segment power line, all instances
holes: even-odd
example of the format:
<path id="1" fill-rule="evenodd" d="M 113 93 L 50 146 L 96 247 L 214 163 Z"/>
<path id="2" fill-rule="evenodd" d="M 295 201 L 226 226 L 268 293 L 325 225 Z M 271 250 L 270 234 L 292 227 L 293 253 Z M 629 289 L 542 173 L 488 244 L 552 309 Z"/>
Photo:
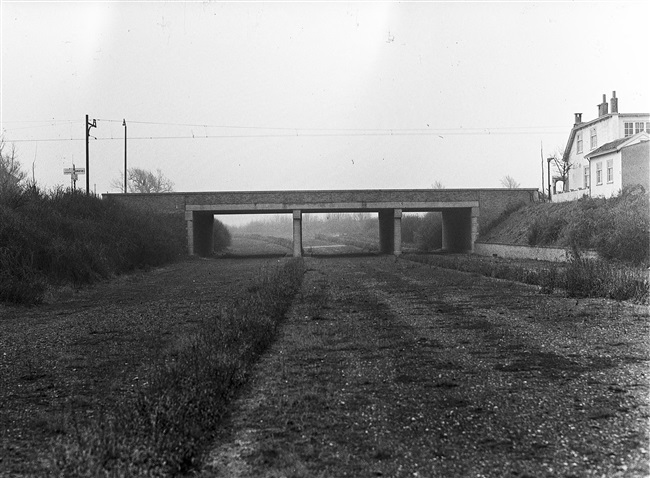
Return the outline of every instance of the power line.
<path id="1" fill-rule="evenodd" d="M 566 126 L 519 126 L 497 127 L 474 127 L 464 128 L 460 127 L 450 128 L 433 128 L 429 127 L 425 128 L 316 128 L 294 127 L 277 127 L 253 125 L 215 125 L 195 123 L 181 123 L 159 122 L 130 120 L 129 123 L 150 125 L 173 126 L 178 126 L 204 128 L 243 129 L 261 130 L 298 131 L 312 131 L 335 132 L 341 131 L 350 132 L 380 132 L 413 131 L 429 132 L 467 130 L 509 130 L 513 129 L 517 130 L 538 129 L 559 129 L 566 130 Z M 122 123 L 122 120 L 117 120 L 97 119 L 97 121 L 114 122 Z"/>
<path id="2" fill-rule="evenodd" d="M 292 134 L 283 133 L 253 134 L 201 134 L 158 136 L 130 136 L 129 140 L 146 140 L 217 139 L 276 138 L 297 138 L 340 137 L 367 137 L 390 136 L 439 136 L 442 140 L 446 136 L 491 136 L 545 134 L 565 134 L 564 130 L 560 132 L 536 130 L 530 131 L 507 131 L 495 129 L 491 130 L 454 130 L 446 129 L 429 131 L 417 130 L 363 130 L 359 131 L 333 130 L 329 133 L 324 130 L 320 132 L 305 132 L 306 130 L 297 130 Z M 36 139 L 5 139 L 6 142 L 14 143 L 29 142 L 51 142 L 74 141 L 84 141 L 84 138 L 38 138 Z M 105 141 L 124 140 L 119 137 L 92 137 L 96 141 Z"/>
<path id="3" fill-rule="evenodd" d="M 52 123 L 56 122 L 60 123 L 75 122 L 79 120 L 60 120 L 50 119 L 48 120 L 8 120 L 10 121 L 4 120 L 0 121 L 0 123 L 4 124 L 5 123 Z"/>
<path id="4" fill-rule="evenodd" d="M 302 128 L 224 125 L 211 125 L 188 123 L 147 122 L 133 120 L 129 124 L 191 127 L 204 129 L 203 134 L 192 131 L 188 134 L 174 135 L 144 135 L 131 137 L 131 139 L 138 140 L 211 139 L 262 138 L 315 137 L 352 137 L 375 136 L 439 136 L 442 140 L 446 136 L 469 135 L 500 135 L 543 134 L 565 134 L 565 127 L 547 126 L 486 127 L 458 128 L 374 128 Z M 17 143 L 24 142 L 45 142 L 82 141 L 83 138 L 68 137 L 60 138 L 10 139 L 4 141 Z M 209 134 L 207 129 L 238 129 L 260 131 L 270 131 L 266 133 L 248 134 Z M 64 123 L 72 123 L 67 120 L 50 120 L 48 125 L 33 126 L 39 128 L 49 126 L 56 126 L 55 122 Z M 93 137 L 94 140 L 104 141 L 122 139 L 114 137 L 111 133 L 111 137 Z M 109 122 L 121 123 L 125 120 L 101 119 L 96 119 L 97 122 Z M 13 128 L 16 129 L 26 129 L 31 127 Z M 280 133 L 272 133 L 278 130 Z M 562 131 L 551 131 L 555 129 Z"/>
<path id="5" fill-rule="evenodd" d="M 129 124 L 155 125 L 162 126 L 178 126 L 185 127 L 231 129 L 256 130 L 302 132 L 323 132 L 336 133 L 341 132 L 348 133 L 352 132 L 363 133 L 380 133 L 393 134 L 403 132 L 424 132 L 435 134 L 438 132 L 453 132 L 457 131 L 466 132 L 484 131 L 488 132 L 514 130 L 526 130 L 559 129 L 566 131 L 566 126 L 517 126 L 495 127 L 475 127 L 433 128 L 429 127 L 425 128 L 316 128 L 294 127 L 281 126 L 277 127 L 253 125 L 215 125 L 195 123 L 182 123 L 162 122 L 130 120 Z M 50 126 L 57 126 L 53 123 L 76 123 L 76 120 L 45 120 L 41 121 L 30 121 L 34 123 L 49 123 L 45 125 L 35 126 L 35 128 Z M 97 118 L 97 122 L 111 122 L 122 124 L 123 119 L 107 119 Z M 6 122 L 2 123 L 20 123 L 21 121 L 16 121 Z M 17 128 L 11 128 L 10 130 L 19 129 Z"/>

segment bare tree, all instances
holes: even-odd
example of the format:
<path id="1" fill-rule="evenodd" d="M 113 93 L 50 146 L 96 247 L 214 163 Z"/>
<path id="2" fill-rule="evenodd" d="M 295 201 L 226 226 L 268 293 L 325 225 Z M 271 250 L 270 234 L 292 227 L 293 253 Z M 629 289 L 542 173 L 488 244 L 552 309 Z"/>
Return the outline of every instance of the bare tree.
<path id="1" fill-rule="evenodd" d="M 442 182 L 438 180 L 437 180 L 433 183 L 432 188 L 433 189 L 444 189 L 446 188 Z"/>
<path id="2" fill-rule="evenodd" d="M 140 168 L 128 168 L 127 173 L 127 187 L 129 193 L 151 193 L 172 192 L 174 185 L 172 181 L 163 175 L 160 169 L 156 169 L 156 173 Z M 111 187 L 123 191 L 124 187 L 123 178 L 116 178 L 111 181 Z"/>
<path id="3" fill-rule="evenodd" d="M 512 176 L 506 175 L 501 179 L 501 183 L 503 187 L 510 189 L 515 189 L 520 187 L 520 183 L 516 181 Z"/>
<path id="4" fill-rule="evenodd" d="M 26 179 L 27 173 L 21 169 L 21 165 L 17 158 L 15 145 L 11 145 L 10 150 L 3 137 L 0 137 L 0 192 L 20 187 L 21 183 Z"/>
<path id="5" fill-rule="evenodd" d="M 557 174 L 552 176 L 553 190 L 555 192 L 557 182 L 562 181 L 562 191 L 568 191 L 569 186 L 568 182 L 570 170 L 576 165 L 574 164 L 570 164 L 568 155 L 565 159 L 562 147 L 558 147 L 554 153 L 549 157 Z"/>

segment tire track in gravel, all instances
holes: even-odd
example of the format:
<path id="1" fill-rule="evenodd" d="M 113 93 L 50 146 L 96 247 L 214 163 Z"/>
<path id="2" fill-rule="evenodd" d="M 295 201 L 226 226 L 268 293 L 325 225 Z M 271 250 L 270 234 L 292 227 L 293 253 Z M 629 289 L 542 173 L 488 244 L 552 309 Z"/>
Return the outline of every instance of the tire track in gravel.
<path id="1" fill-rule="evenodd" d="M 647 476 L 647 457 L 647 316 L 633 307 L 598 301 L 576 301 L 539 295 L 532 287 L 382 257 L 378 258 L 309 260 L 303 291 L 270 354 L 264 358 L 204 469 L 203 476 L 446 476 Z"/>

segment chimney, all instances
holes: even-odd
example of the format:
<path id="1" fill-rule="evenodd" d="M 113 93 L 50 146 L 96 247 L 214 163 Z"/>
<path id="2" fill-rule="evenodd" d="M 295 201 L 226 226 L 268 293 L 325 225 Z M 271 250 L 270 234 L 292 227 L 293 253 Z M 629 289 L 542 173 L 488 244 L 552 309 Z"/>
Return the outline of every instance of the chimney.
<path id="1" fill-rule="evenodd" d="M 603 94 L 603 101 L 602 103 L 598 105 L 598 116 L 600 117 L 608 114 L 608 105 L 605 94 Z"/>
<path id="2" fill-rule="evenodd" d="M 582 113 L 574 113 L 575 117 L 574 126 L 575 126 L 581 123 L 582 121 L 581 116 L 582 118 Z"/>
<path id="3" fill-rule="evenodd" d="M 614 90 L 612 93 L 612 97 L 610 101 L 611 109 L 611 113 L 613 114 L 617 114 L 618 112 L 618 100 L 616 97 L 616 93 Z"/>

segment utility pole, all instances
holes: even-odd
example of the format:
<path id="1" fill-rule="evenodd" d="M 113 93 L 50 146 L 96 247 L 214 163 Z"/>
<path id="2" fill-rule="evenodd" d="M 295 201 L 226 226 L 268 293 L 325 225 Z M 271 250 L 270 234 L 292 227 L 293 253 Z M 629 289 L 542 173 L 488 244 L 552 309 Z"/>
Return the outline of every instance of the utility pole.
<path id="1" fill-rule="evenodd" d="M 90 128 L 96 128 L 96 121 L 94 118 L 92 123 L 89 122 L 89 117 L 87 114 L 85 117 L 85 122 L 86 128 L 85 126 L 86 154 L 86 193 L 88 196 L 90 191 L 89 184 L 89 136 Z"/>
<path id="2" fill-rule="evenodd" d="M 544 167 L 543 148 L 543 144 L 544 143 L 540 142 L 541 163 L 541 182 L 542 194 L 544 191 L 544 185 L 545 187 L 544 180 Z M 543 196 L 542 199 L 544 199 Z"/>
<path id="3" fill-rule="evenodd" d="M 124 188 L 123 192 L 127 194 L 127 125 L 125 119 L 123 119 L 124 133 Z"/>
<path id="4" fill-rule="evenodd" d="M 547 177 L 548 184 L 548 188 L 549 202 L 552 202 L 551 185 L 551 162 L 553 159 L 553 157 L 549 157 L 548 159 L 547 157 L 548 165 L 548 174 L 547 172 L 548 179 Z"/>

